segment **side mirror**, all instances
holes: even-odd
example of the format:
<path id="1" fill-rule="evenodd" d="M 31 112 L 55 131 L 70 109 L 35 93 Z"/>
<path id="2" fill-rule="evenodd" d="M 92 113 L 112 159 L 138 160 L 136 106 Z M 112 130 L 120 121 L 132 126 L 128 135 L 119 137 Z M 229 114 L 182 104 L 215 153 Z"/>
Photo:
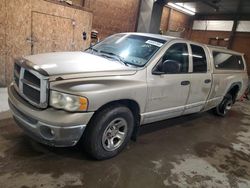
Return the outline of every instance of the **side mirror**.
<path id="1" fill-rule="evenodd" d="M 156 75 L 169 74 L 173 74 L 181 72 L 181 63 L 177 62 L 179 61 L 172 60 L 168 60 L 164 61 L 161 65 L 156 66 L 152 72 L 152 74 Z"/>
<path id="2" fill-rule="evenodd" d="M 181 63 L 177 62 L 179 61 L 171 60 L 167 60 L 163 62 L 162 67 L 162 72 L 169 74 L 173 74 L 181 72 Z"/>

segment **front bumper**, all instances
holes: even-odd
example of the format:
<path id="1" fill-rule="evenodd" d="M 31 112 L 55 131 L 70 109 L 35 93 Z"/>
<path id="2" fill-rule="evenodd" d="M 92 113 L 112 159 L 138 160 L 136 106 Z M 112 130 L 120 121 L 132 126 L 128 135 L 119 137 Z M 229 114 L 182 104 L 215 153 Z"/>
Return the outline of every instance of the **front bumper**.
<path id="1" fill-rule="evenodd" d="M 58 110 L 50 108 L 44 110 L 36 108 L 31 105 L 18 95 L 13 85 L 10 85 L 9 89 L 8 87 L 9 103 L 10 109 L 13 115 L 16 122 L 27 134 L 38 142 L 52 146 L 61 147 L 74 146 L 80 139 L 85 129 L 87 124 L 91 118 L 94 112 L 82 113 L 75 113 L 67 112 L 62 110 Z"/>

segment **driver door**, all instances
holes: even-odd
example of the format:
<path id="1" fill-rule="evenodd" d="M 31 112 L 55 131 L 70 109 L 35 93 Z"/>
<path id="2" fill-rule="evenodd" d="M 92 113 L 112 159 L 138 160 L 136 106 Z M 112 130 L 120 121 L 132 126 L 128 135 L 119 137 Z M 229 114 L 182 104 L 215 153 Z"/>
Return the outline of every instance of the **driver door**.
<path id="1" fill-rule="evenodd" d="M 181 42 L 175 42 L 168 47 L 163 55 L 160 60 L 153 69 L 150 76 L 148 76 L 148 99 L 146 107 L 146 113 L 144 119 L 144 123 L 148 123 L 178 116 L 182 115 L 188 98 L 190 87 L 190 80 L 191 76 L 189 73 L 189 51 L 187 43 Z M 164 63 L 173 62 L 177 66 L 167 66 L 167 72 L 164 67 Z"/>

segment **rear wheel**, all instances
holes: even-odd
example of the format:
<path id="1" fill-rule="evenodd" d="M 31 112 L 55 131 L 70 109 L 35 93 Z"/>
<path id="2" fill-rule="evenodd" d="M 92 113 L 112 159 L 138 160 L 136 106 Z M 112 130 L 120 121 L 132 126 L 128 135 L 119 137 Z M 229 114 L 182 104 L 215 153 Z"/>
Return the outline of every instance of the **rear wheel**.
<path id="1" fill-rule="evenodd" d="M 233 99 L 231 94 L 226 94 L 226 95 L 223 99 L 222 101 L 214 110 L 217 115 L 224 117 L 229 111 L 230 110 L 231 110 L 233 103 Z"/>
<path id="2" fill-rule="evenodd" d="M 133 131 L 134 125 L 134 117 L 131 111 L 125 106 L 118 105 L 114 105 L 104 109 L 97 113 L 93 119 L 87 127 L 87 129 L 84 134 L 84 138 L 83 142 L 85 150 L 88 153 L 94 158 L 99 160 L 106 159 L 116 156 L 119 153 L 125 148 L 129 141 L 131 137 Z"/>

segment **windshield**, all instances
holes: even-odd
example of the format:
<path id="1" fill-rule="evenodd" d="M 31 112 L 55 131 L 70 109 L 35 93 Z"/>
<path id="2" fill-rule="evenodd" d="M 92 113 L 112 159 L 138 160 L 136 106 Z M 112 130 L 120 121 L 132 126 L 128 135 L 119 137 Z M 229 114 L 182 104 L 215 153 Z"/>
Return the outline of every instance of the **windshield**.
<path id="1" fill-rule="evenodd" d="M 130 34 L 117 34 L 107 38 L 101 42 L 92 47 L 87 50 L 87 52 L 94 53 L 97 55 L 110 57 L 116 60 L 118 60 L 127 65 L 131 65 L 135 66 L 140 67 L 144 66 L 151 58 L 163 45 L 163 44 L 167 42 L 165 40 L 149 37 Z"/>

